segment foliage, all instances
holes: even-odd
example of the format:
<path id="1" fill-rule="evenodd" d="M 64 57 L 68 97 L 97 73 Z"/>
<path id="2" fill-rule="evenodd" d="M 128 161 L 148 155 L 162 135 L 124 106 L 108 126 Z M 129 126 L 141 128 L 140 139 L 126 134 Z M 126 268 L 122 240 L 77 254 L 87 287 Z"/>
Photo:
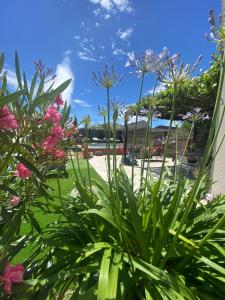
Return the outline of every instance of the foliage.
<path id="1" fill-rule="evenodd" d="M 147 188 L 145 192 L 133 193 L 129 179 L 121 170 L 117 175 L 118 186 L 112 195 L 109 190 L 104 190 L 98 183 L 94 184 L 95 191 L 94 196 L 77 182 L 76 184 L 79 194 L 74 198 L 65 198 L 63 210 L 57 209 L 59 216 L 64 216 L 61 228 L 53 226 L 46 230 L 45 238 L 39 238 L 33 244 L 36 250 L 32 257 L 28 257 L 25 262 L 28 269 L 37 264 L 29 275 L 38 280 L 31 291 L 27 290 L 27 299 L 40 298 L 52 299 L 57 295 L 63 298 L 66 292 L 72 295 L 70 299 L 113 299 L 148 299 L 149 295 L 154 299 L 206 299 L 221 299 L 225 291 L 223 279 L 225 271 L 224 256 L 224 230 L 218 230 L 205 241 L 205 237 L 218 223 L 224 217 L 225 209 L 224 198 L 220 197 L 203 207 L 199 202 L 207 189 L 206 184 L 199 187 L 195 197 L 191 196 L 194 184 L 183 179 L 174 184 L 172 180 L 162 185 L 160 193 L 156 195 L 157 182 Z M 186 222 L 178 236 L 176 236 L 188 201 L 192 198 L 192 207 L 186 218 Z"/>
<path id="2" fill-rule="evenodd" d="M 2 74 L 0 78 L 1 87 L 0 92 L 0 159 L 0 200 L 1 204 L 0 211 L 0 231 L 1 235 L 0 242 L 0 252 L 4 259 L 1 263 L 2 264 L 6 261 L 11 243 L 20 237 L 20 228 L 22 222 L 28 222 L 31 226 L 33 231 L 41 232 L 41 228 L 33 213 L 32 208 L 40 204 L 38 200 L 42 195 L 46 200 L 51 198 L 47 181 L 50 178 L 56 178 L 63 175 L 60 170 L 64 169 L 64 158 L 59 159 L 58 155 L 65 156 L 62 147 L 68 146 L 69 140 L 67 137 L 67 121 L 70 108 L 65 105 L 61 110 L 62 100 L 59 96 L 69 84 L 70 79 L 54 89 L 52 84 L 49 85 L 49 71 L 41 73 L 36 72 L 29 87 L 28 85 L 25 73 L 21 74 L 18 56 L 16 52 L 15 59 L 15 67 L 18 84 L 18 88 L 16 92 L 10 93 L 7 84 L 7 72 L 2 72 L 4 63 L 4 54 L 0 55 L 1 66 L 0 71 Z M 46 151 L 44 142 L 51 137 L 51 151 Z M 54 113 L 49 120 L 48 112 L 50 108 Z M 58 118 L 53 122 L 52 117 Z"/>
<path id="3" fill-rule="evenodd" d="M 191 110 L 196 107 L 200 107 L 204 109 L 204 112 L 212 116 L 218 87 L 220 71 L 221 60 L 219 56 L 213 56 L 214 59 L 209 68 L 209 69 L 195 77 L 190 79 L 189 78 L 177 84 L 176 91 L 175 119 L 182 119 L 183 115 L 187 112 Z M 171 106 L 173 94 L 174 89 L 172 85 L 167 85 L 165 90 L 158 92 L 157 97 L 159 102 L 158 109 L 161 113 L 161 118 L 169 119 L 171 112 Z M 147 98 L 145 96 L 142 101 L 142 108 L 148 108 Z"/>
<path id="4" fill-rule="evenodd" d="M 49 170 L 48 166 L 49 158 L 41 147 L 52 150 L 51 143 L 43 143 L 48 137 L 52 138 L 53 122 L 61 125 L 66 132 L 69 109 L 65 104 L 59 119 L 59 110 L 46 110 L 69 83 L 67 82 L 54 90 L 52 86 L 45 92 L 44 86 L 49 70 L 43 71 L 42 65 L 37 63 L 40 79 L 38 88 L 31 84 L 32 88 L 28 88 L 25 78 L 21 80 L 18 59 L 16 54 L 16 70 L 19 87 L 17 93 L 8 93 L 6 87 L 7 74 L 2 76 L 2 88 L 0 102 L 7 104 L 10 109 L 7 118 L 15 128 L 15 117 L 18 122 L 18 128 L 1 131 L 0 136 L 4 144 L 1 153 L 1 196 L 6 204 L 1 206 L 1 255 L 0 268 L 2 275 L 0 297 L 6 299 L 87 299 L 148 299 L 223 299 L 225 292 L 224 278 L 225 274 L 225 226 L 225 197 L 221 195 L 203 205 L 203 200 L 211 184 L 206 175 L 210 168 L 214 141 L 220 126 L 217 122 L 217 116 L 225 74 L 225 59 L 222 63 L 222 71 L 209 135 L 201 165 L 194 182 L 183 177 L 179 166 L 174 164 L 174 171 L 164 169 L 170 132 L 168 133 L 160 176 L 154 180 L 149 165 L 145 174 L 141 169 L 141 187 L 135 191 L 133 183 L 126 175 L 122 166 L 117 167 L 116 155 L 113 151 L 113 170 L 108 153 L 108 182 L 104 185 L 92 178 L 89 163 L 87 159 L 87 177 L 82 176 L 79 159 L 76 166 L 71 158 L 76 191 L 73 195 L 65 195 L 59 179 L 62 175 L 58 166 L 56 170 Z M 106 90 L 107 102 L 107 113 L 104 117 L 104 123 L 107 115 L 109 121 L 105 125 L 107 144 L 110 144 L 110 90 L 119 77 L 114 72 L 110 73 L 106 70 L 98 79 Z M 32 211 L 36 205 L 44 213 L 53 213 L 58 219 L 45 227 L 41 227 Z M 21 264 L 9 269 L 21 272 L 14 277 L 7 273 L 6 264 L 15 260 L 25 246 L 32 250 Z M 170 124 L 172 124 L 179 101 L 179 84 L 176 80 L 173 85 L 173 103 Z M 114 151 L 118 116 L 118 106 L 114 105 L 112 117 Z M 58 195 L 50 194 L 47 180 L 51 177 L 55 177 L 57 181 Z M 31 232 L 23 236 L 20 229 L 22 220 L 31 225 Z M 20 205 L 11 207 L 8 203 L 10 195 L 20 196 Z M 57 143 L 57 147 L 69 149 L 70 140 L 61 138 Z M 88 138 L 89 115 L 85 118 L 86 142 Z M 12 296 L 4 287 L 6 283 L 12 284 Z M 142 77 L 139 101 L 142 97 L 143 79 Z M 18 168 L 18 162 L 22 162 L 26 168 Z M 56 149 L 47 155 L 54 156 Z M 20 176 L 15 178 L 15 169 Z M 191 125 L 188 140 L 193 127 Z M 146 150 L 151 141 L 147 141 Z M 61 137 L 61 129 L 57 131 Z"/>

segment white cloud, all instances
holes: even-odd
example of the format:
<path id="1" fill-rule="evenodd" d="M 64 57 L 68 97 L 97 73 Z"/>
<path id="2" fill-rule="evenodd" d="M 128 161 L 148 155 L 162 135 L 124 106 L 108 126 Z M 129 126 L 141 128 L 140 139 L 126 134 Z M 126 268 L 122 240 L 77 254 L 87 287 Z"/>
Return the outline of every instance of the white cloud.
<path id="1" fill-rule="evenodd" d="M 85 24 L 82 20 L 81 25 L 82 28 L 83 26 L 84 28 Z"/>
<path id="2" fill-rule="evenodd" d="M 113 55 L 117 56 L 126 55 L 126 52 L 124 51 L 120 48 L 115 48 L 113 51 Z"/>
<path id="3" fill-rule="evenodd" d="M 155 91 L 155 94 L 160 92 L 161 91 L 165 90 L 166 88 L 165 83 L 161 82 L 156 86 Z M 152 95 L 154 91 L 153 89 L 151 89 L 147 91 L 146 94 L 151 94 Z"/>
<path id="4" fill-rule="evenodd" d="M 79 35 L 75 35 L 74 38 L 76 40 L 80 40 L 80 36 Z"/>
<path id="5" fill-rule="evenodd" d="M 80 99 L 74 99 L 72 102 L 80 106 L 85 107 L 90 107 L 92 106 L 85 101 Z"/>
<path id="6" fill-rule="evenodd" d="M 112 43 L 111 45 L 113 52 L 112 51 L 113 55 L 117 56 L 121 56 L 126 55 L 128 54 L 122 49 L 118 47 L 117 46 L 114 40 L 115 39 L 112 39 Z"/>
<path id="7" fill-rule="evenodd" d="M 95 16 L 98 16 L 101 12 L 102 11 L 98 8 L 99 9 L 95 9 L 93 12 Z"/>
<path id="8" fill-rule="evenodd" d="M 106 20 L 112 17 L 111 16 L 110 14 L 106 14 L 104 17 Z"/>
<path id="9" fill-rule="evenodd" d="M 83 51 L 78 51 L 77 53 L 78 57 L 82 60 L 96 62 L 97 60 L 97 59 L 91 56 L 87 52 Z"/>
<path id="10" fill-rule="evenodd" d="M 100 25 L 97 21 L 95 24 L 96 27 L 100 27 Z"/>
<path id="11" fill-rule="evenodd" d="M 121 40 L 127 41 L 129 37 L 130 37 L 133 32 L 133 28 L 130 27 L 128 28 L 127 29 L 123 31 L 120 29 L 118 30 L 117 34 Z"/>
<path id="12" fill-rule="evenodd" d="M 80 48 L 77 52 L 77 56 L 82 60 L 93 62 L 99 61 L 100 60 L 104 58 L 102 56 L 98 56 L 95 54 L 96 50 L 96 49 L 93 43 L 94 41 L 94 39 L 92 38 L 84 38 L 80 43 Z"/>
<path id="13" fill-rule="evenodd" d="M 133 10 L 133 9 L 129 0 L 112 0 L 112 1 L 116 7 L 117 7 L 119 11 L 124 12 L 124 11 L 128 13 L 132 12 Z"/>
<path id="14" fill-rule="evenodd" d="M 111 10 L 113 6 L 112 2 L 110 1 L 112 0 L 90 0 L 90 2 L 92 2 L 94 4 L 99 4 L 103 9 L 107 10 Z"/>
<path id="15" fill-rule="evenodd" d="M 62 94 L 63 99 L 67 101 L 68 104 L 72 103 L 71 102 L 72 97 L 74 89 L 74 83 L 75 77 L 72 70 L 71 65 L 71 63 L 69 55 L 69 51 L 65 51 L 63 59 L 61 63 L 57 64 L 56 69 L 56 74 L 57 76 L 54 81 L 54 89 L 65 81 L 69 79 L 73 79 L 72 80 L 70 84 L 67 88 Z"/>
<path id="16" fill-rule="evenodd" d="M 131 13 L 133 10 L 130 0 L 88 0 L 92 3 L 96 5 L 100 5 L 100 7 L 108 12 L 115 12 L 113 13 L 120 12 L 124 12 Z"/>

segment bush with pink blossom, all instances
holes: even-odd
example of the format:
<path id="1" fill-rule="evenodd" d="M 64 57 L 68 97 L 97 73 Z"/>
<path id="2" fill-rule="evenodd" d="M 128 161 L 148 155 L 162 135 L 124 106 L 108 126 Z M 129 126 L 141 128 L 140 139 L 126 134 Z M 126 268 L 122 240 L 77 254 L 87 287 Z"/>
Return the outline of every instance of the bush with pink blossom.
<path id="1" fill-rule="evenodd" d="M 13 243 L 20 237 L 20 229 L 22 222 L 28 222 L 33 231 L 38 231 L 40 227 L 32 211 L 37 204 L 38 199 L 43 196 L 47 199 L 51 199 L 48 189 L 47 181 L 50 175 L 52 177 L 62 176 L 60 166 L 65 164 L 67 153 L 67 148 L 71 142 L 71 127 L 68 118 L 70 109 L 67 105 L 61 94 L 69 85 L 70 79 L 59 86 L 55 88 L 54 84 L 49 87 L 49 82 L 54 80 L 55 76 L 52 76 L 49 70 L 43 71 L 43 65 L 39 62 L 35 64 L 35 73 L 31 82 L 30 87 L 27 83 L 26 76 L 23 72 L 23 80 L 21 74 L 18 56 L 16 52 L 15 61 L 15 66 L 18 84 L 18 88 L 16 92 L 12 92 L 7 84 L 7 72 L 4 72 L 4 54 L 0 54 L 0 173 L 0 262 L 0 299 L 5 293 L 10 295 L 13 291 L 13 283 L 18 283 L 23 280 L 24 268 L 22 265 L 11 266 L 6 260 L 10 259 L 10 255 Z M 2 285 L 4 292 L 1 292 Z"/>

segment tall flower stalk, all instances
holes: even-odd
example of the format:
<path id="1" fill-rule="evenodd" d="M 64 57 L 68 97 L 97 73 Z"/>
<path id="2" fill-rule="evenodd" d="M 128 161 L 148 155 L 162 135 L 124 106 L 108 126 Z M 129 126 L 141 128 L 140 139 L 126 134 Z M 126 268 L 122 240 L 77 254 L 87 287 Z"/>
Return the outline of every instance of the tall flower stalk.
<path id="1" fill-rule="evenodd" d="M 179 54 L 175 54 L 171 56 L 168 50 L 164 47 L 164 51 L 166 62 L 166 66 L 163 71 L 164 72 L 158 71 L 158 79 L 162 82 L 172 86 L 173 88 L 173 94 L 171 106 L 171 113 L 170 118 L 169 127 L 165 144 L 163 160 L 159 179 L 158 184 L 158 191 L 159 191 L 165 169 L 165 164 L 168 151 L 169 139 L 174 119 L 177 88 L 178 85 L 191 76 L 196 69 L 202 58 L 202 55 L 199 56 L 193 66 L 189 64 L 184 65 L 181 61 Z"/>
<path id="2" fill-rule="evenodd" d="M 189 132 L 185 145 L 182 155 L 179 168 L 177 173 L 179 176 L 181 168 L 185 155 L 186 154 L 189 143 L 194 129 L 196 123 L 199 122 L 210 119 L 209 118 L 209 116 L 207 114 L 203 113 L 201 108 L 194 108 L 193 111 L 189 112 L 188 112 L 183 116 L 183 120 L 185 120 L 191 122 L 191 126 Z"/>
<path id="3" fill-rule="evenodd" d="M 151 138 L 152 122 L 154 115 L 157 102 L 157 101 L 155 98 L 155 92 L 157 83 L 157 79 L 156 77 L 153 89 L 153 94 L 146 99 L 148 99 L 148 103 L 147 122 L 147 128 L 145 136 L 144 145 L 144 149 L 143 151 L 144 155 L 142 158 L 141 170 L 140 183 L 140 187 L 142 186 L 143 180 L 144 170 L 145 160 L 145 155 L 147 150 L 148 154 L 147 159 L 147 164 L 145 180 L 147 181 L 148 176 L 150 171 L 150 167 L 151 147 Z"/>
<path id="4" fill-rule="evenodd" d="M 116 140 L 117 124 L 118 116 L 118 112 L 119 108 L 117 103 L 115 102 L 114 101 L 113 108 L 113 171 L 116 177 L 117 161 L 117 155 Z"/>
<path id="5" fill-rule="evenodd" d="M 103 73 L 98 72 L 100 73 L 96 74 L 97 73 L 93 72 L 93 79 L 97 86 L 101 86 L 102 88 L 106 89 L 106 97 L 107 117 L 107 134 L 106 139 L 107 159 L 108 175 L 108 179 L 111 186 L 111 173 L 110 152 L 110 145 L 111 127 L 110 122 L 111 124 L 110 111 L 110 89 L 115 85 L 119 83 L 122 79 L 122 75 L 116 75 L 113 65 L 110 70 L 108 66 L 106 65 L 104 70 Z"/>
<path id="6" fill-rule="evenodd" d="M 152 49 L 148 49 L 139 56 L 141 57 L 136 57 L 134 53 L 134 52 L 129 53 L 128 56 L 128 60 L 125 66 L 127 67 L 130 66 L 135 68 L 135 72 L 140 78 L 141 82 L 140 83 L 140 89 L 139 96 L 137 104 L 137 110 L 135 120 L 134 130 L 133 134 L 132 153 L 132 176 L 131 178 L 132 188 L 134 188 L 134 162 L 135 154 L 134 150 L 136 145 L 137 137 L 136 138 L 137 133 L 137 129 L 138 117 L 140 110 L 140 106 L 143 92 L 143 88 L 145 76 L 148 73 L 157 73 L 161 72 L 162 74 L 164 67 L 165 69 L 165 49 L 158 55 L 154 53 Z"/>
<path id="7" fill-rule="evenodd" d="M 88 172 L 88 176 L 89 186 L 92 198 L 93 198 L 93 192 L 91 178 L 90 169 L 89 160 L 88 143 L 88 126 L 89 126 L 91 121 L 90 116 L 89 117 L 88 115 L 83 118 L 83 122 L 85 127 L 85 140 L 86 156 L 87 168 Z"/>

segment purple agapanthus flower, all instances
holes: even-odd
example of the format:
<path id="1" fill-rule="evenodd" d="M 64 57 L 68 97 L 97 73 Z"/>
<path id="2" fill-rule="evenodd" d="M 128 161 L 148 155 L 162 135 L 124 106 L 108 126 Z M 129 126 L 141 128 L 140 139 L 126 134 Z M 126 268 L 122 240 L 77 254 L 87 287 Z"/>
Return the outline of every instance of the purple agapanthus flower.
<path id="1" fill-rule="evenodd" d="M 192 110 L 194 111 L 188 112 L 183 116 L 183 120 L 188 120 L 192 122 L 194 122 L 208 120 L 210 119 L 209 115 L 208 115 L 204 113 L 202 113 L 202 109 L 199 107 L 195 108 Z"/>
<path id="2" fill-rule="evenodd" d="M 208 41 L 214 42 L 217 43 L 218 50 L 222 53 L 223 53 L 223 47 L 225 39 L 225 28 L 222 21 L 222 17 L 220 14 L 219 19 L 219 23 L 217 24 L 215 20 L 214 11 L 212 10 L 210 10 L 209 14 L 210 32 L 211 33 L 206 33 L 205 35 Z"/>
<path id="3" fill-rule="evenodd" d="M 180 54 L 177 54 L 171 55 L 167 48 L 164 48 L 164 54 L 166 63 L 166 67 L 164 68 L 164 72 L 159 71 L 158 74 L 158 79 L 162 82 L 169 84 L 173 83 L 177 83 L 186 79 L 190 77 L 196 69 L 202 58 L 202 55 L 199 56 L 193 66 L 189 64 L 184 64 L 182 63 L 180 58 Z"/>
<path id="4" fill-rule="evenodd" d="M 128 59 L 125 65 L 125 67 L 129 67 L 130 66 L 135 68 L 137 70 L 135 71 L 138 75 L 142 75 L 146 73 L 157 73 L 165 68 L 166 64 L 164 50 L 159 54 L 154 53 L 154 51 L 150 49 L 147 49 L 146 51 L 142 53 L 139 57 L 136 57 L 134 52 L 133 51 L 129 53 L 128 54 Z"/>

